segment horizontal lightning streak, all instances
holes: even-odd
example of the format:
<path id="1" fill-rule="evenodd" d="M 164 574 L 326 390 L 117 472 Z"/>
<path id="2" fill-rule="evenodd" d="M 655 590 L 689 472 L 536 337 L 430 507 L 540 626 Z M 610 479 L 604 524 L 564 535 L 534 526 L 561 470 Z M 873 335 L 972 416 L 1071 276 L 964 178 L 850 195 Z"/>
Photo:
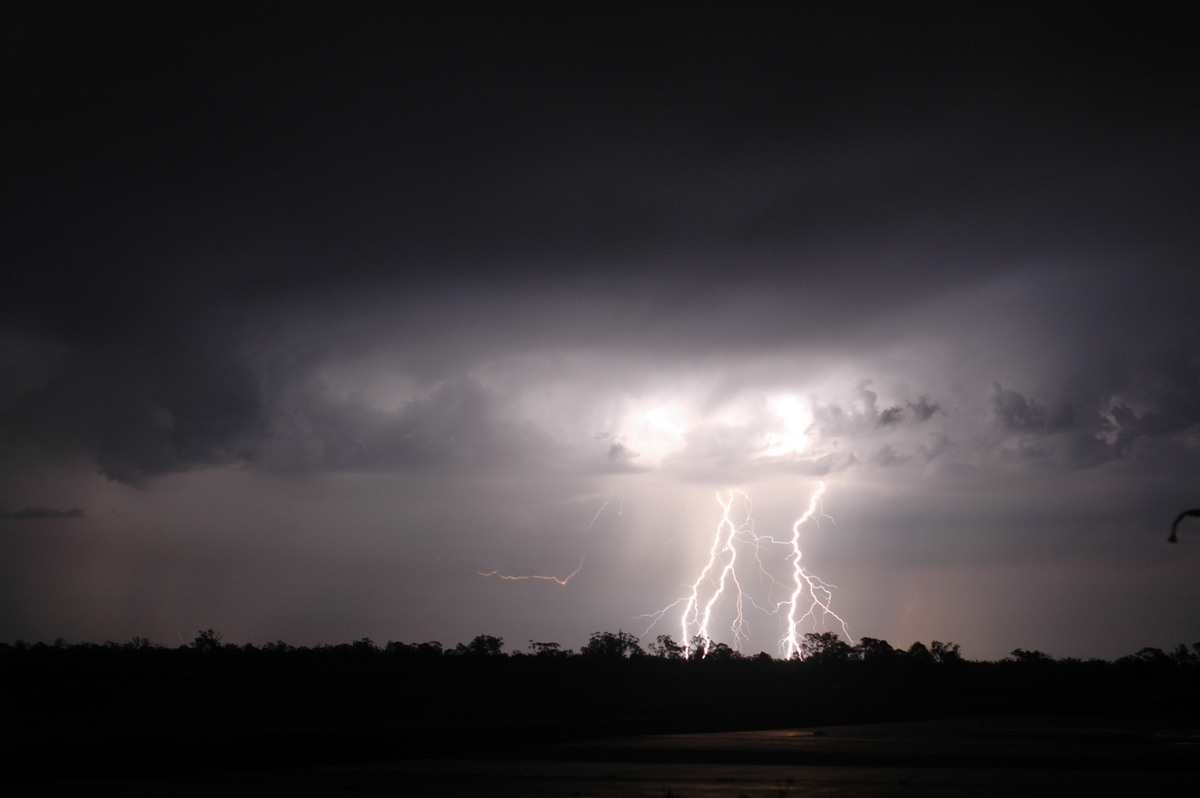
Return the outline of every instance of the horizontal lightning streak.
<path id="1" fill-rule="evenodd" d="M 485 572 L 478 572 L 480 576 L 488 577 L 495 576 L 500 579 L 508 581 L 542 580 L 554 582 L 562 586 L 566 586 L 573 578 L 579 574 L 582 569 L 588 553 L 590 550 L 590 546 L 582 556 L 576 569 L 564 577 L 549 575 L 509 575 L 503 574 L 496 570 Z"/>
<path id="2" fill-rule="evenodd" d="M 528 575 L 511 575 L 501 573 L 497 570 L 485 572 L 478 572 L 479 576 L 490 577 L 494 576 L 504 581 L 519 581 L 536 580 L 551 581 L 561 586 L 565 586 L 582 571 L 585 562 L 591 548 L 590 543 L 581 557 L 578 565 L 573 571 L 564 577 L 540 574 Z M 612 502 L 616 497 L 610 496 L 602 505 L 583 530 L 585 533 L 590 531 L 603 512 Z M 621 497 L 621 509 L 623 509 L 623 497 Z"/>

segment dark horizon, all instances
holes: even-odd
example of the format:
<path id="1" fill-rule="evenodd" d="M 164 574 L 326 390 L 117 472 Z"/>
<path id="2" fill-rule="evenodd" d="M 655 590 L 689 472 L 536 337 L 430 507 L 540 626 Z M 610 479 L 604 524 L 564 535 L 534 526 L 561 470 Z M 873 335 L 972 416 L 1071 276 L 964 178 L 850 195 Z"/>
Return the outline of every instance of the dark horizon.
<path id="1" fill-rule="evenodd" d="M 224 634 L 211 628 L 198 630 L 195 637 L 175 645 L 159 643 L 138 635 L 127 641 L 74 642 L 59 638 L 52 641 L 0 641 L 2 655 L 21 654 L 137 655 L 146 653 L 197 652 L 205 655 L 240 656 L 307 656 L 364 658 L 377 656 L 430 663 L 443 657 L 485 660 L 512 658 L 554 661 L 581 659 L 599 663 L 636 659 L 687 661 L 708 667 L 731 663 L 804 662 L 811 666 L 846 668 L 853 663 L 865 663 L 874 667 L 956 667 L 960 664 L 1017 664 L 1028 667 L 1116 666 L 1145 669 L 1141 674 L 1178 669 L 1194 669 L 1200 665 L 1200 643 L 1181 643 L 1165 648 L 1145 647 L 1112 659 L 1056 657 L 1036 649 L 1017 648 L 1002 657 L 991 659 L 974 658 L 955 641 L 916 641 L 904 646 L 868 636 L 850 644 L 833 632 L 809 632 L 802 634 L 800 647 L 791 657 L 741 651 L 723 641 L 693 638 L 686 647 L 665 633 L 647 641 L 621 630 L 591 633 L 579 648 L 565 647 L 559 642 L 530 640 L 526 645 L 512 645 L 499 636 L 483 634 L 446 646 L 440 641 L 374 641 L 369 638 L 295 646 L 284 640 L 236 643 L 225 639 Z"/>

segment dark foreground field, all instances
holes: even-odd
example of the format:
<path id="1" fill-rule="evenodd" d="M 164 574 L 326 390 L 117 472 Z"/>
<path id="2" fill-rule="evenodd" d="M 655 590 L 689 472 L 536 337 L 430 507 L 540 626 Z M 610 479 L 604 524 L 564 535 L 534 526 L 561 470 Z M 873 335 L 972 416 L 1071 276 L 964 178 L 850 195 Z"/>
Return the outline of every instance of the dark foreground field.
<path id="1" fill-rule="evenodd" d="M 638 736 L 539 746 L 473 758 L 439 758 L 332 766 L 94 779 L 36 779 L 17 785 L 13 795 L 232 796 L 266 795 L 313 796 L 631 796 L 697 798 L 704 796 L 1136 796 L 1193 796 L 1200 781 L 1200 736 L 1195 725 L 1183 723 L 990 717 L 762 731 Z"/>
<path id="2" fill-rule="evenodd" d="M 763 657 L 697 661 L 647 656 L 476 656 L 382 650 L 365 645 L 311 650 L 253 650 L 229 648 L 0 647 L 0 675 L 6 688 L 0 750 L 0 795 L 398 795 L 765 796 L 794 795 L 1193 795 L 1200 780 L 1200 660 L 1183 648 L 1177 657 L 1149 650 L 1116 662 L 1052 660 L 1027 653 L 996 663 L 898 653 L 786 661 Z"/>

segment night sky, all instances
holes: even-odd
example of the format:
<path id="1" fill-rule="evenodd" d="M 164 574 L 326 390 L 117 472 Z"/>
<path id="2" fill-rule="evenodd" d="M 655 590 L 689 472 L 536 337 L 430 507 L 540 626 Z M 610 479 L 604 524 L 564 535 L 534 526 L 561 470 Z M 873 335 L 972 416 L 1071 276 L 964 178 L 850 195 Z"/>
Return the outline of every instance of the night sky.
<path id="1" fill-rule="evenodd" d="M 478 634 L 502 635 L 510 652 L 538 639 L 577 649 L 596 630 L 680 636 L 676 608 L 653 629 L 645 616 L 684 596 L 700 571 L 730 489 L 740 514 L 752 500 L 754 533 L 783 541 L 824 480 L 821 511 L 801 527 L 803 566 L 826 581 L 852 637 L 959 642 L 967 658 L 1000 658 L 1019 646 L 1059 656 L 1110 657 L 1200 640 L 1200 521 L 1184 520 L 1178 546 L 1165 541 L 1176 513 L 1200 505 L 1200 55 L 1197 14 L 1163 6 L 1084 14 L 1016 4 L 966 12 L 918 4 L 522 4 L 409 6 L 194 5 L 189 12 L 37 3 L 4 10 L 3 265 L 0 299 L 0 640 L 186 642 L 211 627 L 231 642 L 466 641 Z M 748 569 L 744 651 L 779 653 L 781 586 Z M 782 544 L 763 541 L 758 554 L 779 579 Z M 734 644 L 726 604 L 712 636 Z M 573 573 L 569 584 L 498 577 Z"/>

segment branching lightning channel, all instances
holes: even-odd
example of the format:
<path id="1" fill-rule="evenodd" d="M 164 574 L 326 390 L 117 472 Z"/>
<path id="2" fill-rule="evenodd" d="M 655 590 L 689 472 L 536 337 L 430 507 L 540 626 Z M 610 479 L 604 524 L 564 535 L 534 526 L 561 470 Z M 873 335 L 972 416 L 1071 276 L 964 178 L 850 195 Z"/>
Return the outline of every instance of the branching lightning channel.
<path id="1" fill-rule="evenodd" d="M 723 510 L 722 517 L 716 528 L 707 562 L 691 587 L 680 621 L 681 641 L 687 644 L 690 629 L 695 625 L 698 634 L 704 642 L 704 655 L 708 654 L 711 639 L 708 634 L 712 608 L 722 593 L 736 561 L 736 549 L 732 544 L 738 528 L 730 518 L 730 511 L 733 501 L 732 491 L 727 501 L 718 493 L 716 497 Z M 701 590 L 704 583 L 712 579 L 712 573 L 718 569 L 719 561 L 724 555 L 726 562 L 719 568 L 720 576 L 710 599 L 701 607 Z"/>
<path id="2" fill-rule="evenodd" d="M 578 564 L 574 570 L 565 576 L 558 576 L 546 574 L 518 575 L 512 575 L 501 573 L 498 569 L 486 572 L 478 572 L 482 577 L 496 577 L 502 580 L 511 581 L 544 580 L 553 582 L 561 586 L 565 586 L 582 571 L 583 567 L 591 548 L 590 542 L 582 554 Z M 617 514 L 621 515 L 623 511 L 623 498 L 610 496 L 601 506 L 584 529 L 585 533 L 589 532 L 603 513 L 615 499 L 619 501 Z"/>
<path id="3" fill-rule="evenodd" d="M 738 489 L 715 494 L 722 516 L 714 531 L 707 559 L 683 597 L 657 612 L 642 616 L 651 620 L 647 633 L 668 614 L 682 604 L 678 627 L 685 656 L 709 656 L 715 644 L 713 636 L 714 614 L 723 605 L 732 604 L 732 618 L 729 627 L 734 647 L 739 650 L 749 640 L 749 625 L 746 615 L 747 604 L 765 614 L 783 618 L 784 633 L 779 642 L 779 652 L 788 658 L 803 657 L 802 640 L 806 629 L 827 629 L 831 620 L 852 643 L 846 622 L 831 608 L 833 586 L 805 569 L 802 563 L 801 527 L 810 521 L 816 525 L 826 487 L 822 480 L 811 497 L 803 514 L 793 522 L 790 539 L 780 540 L 756 533 L 750 497 Z M 744 578 L 739 578 L 738 546 L 751 546 L 755 557 L 741 559 L 758 567 L 758 584 L 767 586 L 767 597 L 760 603 L 743 586 Z M 786 578 L 777 578 L 772 573 L 772 565 L 787 572 Z M 780 591 L 786 594 L 786 598 L 774 599 Z M 784 550 L 782 558 L 777 555 L 780 548 Z"/>
<path id="4" fill-rule="evenodd" d="M 851 638 L 845 621 L 830 608 L 833 587 L 802 567 L 802 552 L 800 544 L 800 528 L 807 521 L 811 519 L 821 506 L 821 499 L 826 487 L 822 480 L 817 490 L 813 495 L 805 512 L 793 524 L 788 558 L 791 562 L 794 589 L 787 604 L 787 626 L 785 634 L 780 643 L 780 648 L 786 658 L 790 659 L 802 655 L 800 626 L 806 621 L 820 622 L 823 626 L 831 616 L 839 625 L 847 640 Z M 806 612 L 797 619 L 796 615 L 806 589 L 811 600 Z"/>

